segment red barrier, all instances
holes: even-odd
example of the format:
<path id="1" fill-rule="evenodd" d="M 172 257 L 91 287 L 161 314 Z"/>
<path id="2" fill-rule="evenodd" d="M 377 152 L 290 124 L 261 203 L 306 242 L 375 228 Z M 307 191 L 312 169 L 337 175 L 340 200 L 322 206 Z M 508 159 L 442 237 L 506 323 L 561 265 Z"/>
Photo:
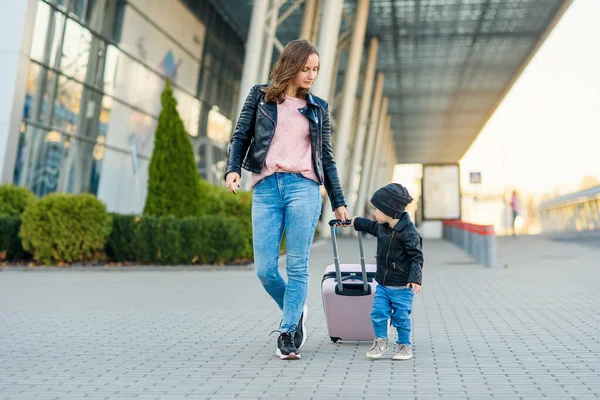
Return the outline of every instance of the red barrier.
<path id="1" fill-rule="evenodd" d="M 484 225 L 474 224 L 458 220 L 443 220 L 444 227 L 452 227 L 459 231 L 457 235 L 452 234 L 453 230 L 444 229 L 444 237 L 463 249 L 473 256 L 477 262 L 491 268 L 495 267 L 496 261 L 496 242 L 494 225 Z"/>
<path id="2" fill-rule="evenodd" d="M 495 235 L 494 225 L 482 225 L 481 227 L 481 231 L 480 235 L 486 236 L 490 236 Z"/>
<path id="3" fill-rule="evenodd" d="M 450 226 L 450 227 L 455 226 L 457 222 L 460 222 L 460 220 L 452 219 L 448 219 L 450 220 L 444 220 L 442 221 L 443 225 Z"/>
<path id="4" fill-rule="evenodd" d="M 472 233 L 476 233 L 482 235 L 494 235 L 495 233 L 494 225 L 484 225 L 474 224 L 467 222 L 459 220 L 444 220 L 443 224 L 447 226 L 454 227 L 460 230 L 465 230 Z"/>

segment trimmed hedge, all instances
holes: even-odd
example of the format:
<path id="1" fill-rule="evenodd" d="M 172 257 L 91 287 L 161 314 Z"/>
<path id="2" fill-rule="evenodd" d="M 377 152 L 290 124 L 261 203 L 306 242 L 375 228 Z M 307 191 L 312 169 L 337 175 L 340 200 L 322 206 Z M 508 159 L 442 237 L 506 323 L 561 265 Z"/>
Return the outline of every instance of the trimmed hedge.
<path id="1" fill-rule="evenodd" d="M 249 260 L 253 259 L 251 208 L 252 193 L 240 191 L 234 196 L 225 188 L 215 186 L 199 178 L 198 183 L 201 190 L 200 216 L 183 218 L 141 216 L 112 214 L 113 222 L 113 229 L 106 245 L 106 251 L 109 258 L 117 262 L 135 262 L 146 264 L 178 265 L 185 264 L 219 264 L 242 260 Z"/>
<path id="2" fill-rule="evenodd" d="M 134 215 L 111 214 L 112 220 L 112 231 L 107 239 L 105 247 L 106 253 L 109 259 L 116 262 L 133 262 L 137 261 L 137 238 L 136 233 L 137 225 L 141 217 Z"/>
<path id="3" fill-rule="evenodd" d="M 17 189 L 27 201 L 20 202 L 28 207 L 22 216 L 0 216 L 0 260 L 20 261 L 32 258 L 30 251 L 37 262 L 54 265 L 82 261 L 103 260 L 106 254 L 111 261 L 170 265 L 191 264 L 218 264 L 251 260 L 253 256 L 251 210 L 252 193 L 240 191 L 234 196 L 225 188 L 214 186 L 199 179 L 199 186 L 202 191 L 199 206 L 203 215 L 184 218 L 108 214 L 103 204 L 92 195 L 52 194 L 39 201 L 34 197 L 32 202 L 26 190 Z"/>
<path id="4" fill-rule="evenodd" d="M 203 199 L 201 207 L 201 215 L 208 216 L 219 216 L 225 218 L 236 218 L 241 224 L 240 228 L 244 237 L 241 241 L 235 244 L 239 249 L 241 258 L 246 259 L 253 259 L 252 232 L 252 221 L 251 217 L 252 203 L 252 193 L 245 191 L 239 191 L 234 195 L 226 188 L 214 186 L 200 179 L 200 185 L 203 195 Z"/>
<path id="5" fill-rule="evenodd" d="M 18 216 L 0 216 L 0 260 L 23 260 L 31 257 L 23 249 L 21 240 L 19 236 L 19 232 L 21 227 L 21 218 Z"/>
<path id="6" fill-rule="evenodd" d="M 22 216 L 22 224 L 19 235 L 22 239 L 23 248 L 32 253 L 34 259 L 42 264 L 50 265 L 80 261 L 84 262 L 102 258 L 106 239 L 110 233 L 112 226 L 111 218 L 106 211 L 104 204 L 94 196 L 90 194 L 71 195 L 54 193 L 28 206 Z"/>
<path id="7" fill-rule="evenodd" d="M 0 185 L 0 216 L 17 216 L 22 214 L 29 204 L 33 203 L 38 200 L 35 195 L 31 193 L 28 189 L 11 184 Z"/>
<path id="8" fill-rule="evenodd" d="M 117 262 L 131 261 L 146 264 L 181 265 L 196 264 L 220 264 L 245 258 L 245 249 L 235 244 L 244 242 L 244 228 L 243 223 L 236 219 L 217 216 L 191 217 L 181 219 L 170 217 L 140 217 L 129 215 L 113 215 L 113 230 L 107 242 L 106 251 L 110 258 Z"/>
<path id="9" fill-rule="evenodd" d="M 227 188 L 212 185 L 206 181 L 200 180 L 200 185 L 203 196 L 201 210 L 201 215 L 219 215 L 232 216 L 246 218 L 251 218 L 251 213 L 252 193 L 245 191 L 238 191 L 234 196 Z"/>
<path id="10" fill-rule="evenodd" d="M 168 217 L 142 217 L 130 215 L 111 214 L 112 230 L 106 241 L 105 250 L 110 261 L 149 264 L 176 265 L 201 264 L 221 264 L 234 261 L 247 260 L 247 250 L 243 244 L 247 242 L 244 224 L 235 218 L 225 218 L 218 216 L 194 217 L 179 219 Z M 0 260 L 22 261 L 31 257 L 23 248 L 19 234 L 21 219 L 17 216 L 0 217 Z M 51 262 L 57 264 L 66 262 L 66 260 Z"/>

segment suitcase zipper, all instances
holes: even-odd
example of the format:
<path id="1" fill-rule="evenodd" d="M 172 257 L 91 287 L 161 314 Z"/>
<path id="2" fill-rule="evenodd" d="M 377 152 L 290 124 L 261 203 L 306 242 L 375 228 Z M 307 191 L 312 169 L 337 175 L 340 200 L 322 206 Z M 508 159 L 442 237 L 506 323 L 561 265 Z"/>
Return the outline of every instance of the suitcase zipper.
<path id="1" fill-rule="evenodd" d="M 388 260 L 392 242 L 394 237 L 395 231 L 392 231 L 392 235 L 390 240 L 386 257 L 386 270 L 383 281 L 383 284 L 385 284 L 385 282 L 387 275 L 389 267 Z"/>

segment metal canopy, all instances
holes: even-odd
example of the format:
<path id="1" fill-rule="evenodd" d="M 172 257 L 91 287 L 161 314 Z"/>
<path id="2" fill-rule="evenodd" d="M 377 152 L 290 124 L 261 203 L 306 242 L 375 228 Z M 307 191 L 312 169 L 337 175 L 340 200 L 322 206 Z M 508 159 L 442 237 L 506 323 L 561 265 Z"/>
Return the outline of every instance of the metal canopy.
<path id="1" fill-rule="evenodd" d="M 392 116 L 392 126 L 399 163 L 457 163 L 480 132 L 499 104 L 572 0 L 371 0 L 367 35 L 380 37 L 377 70 L 385 73 L 385 95 L 389 97 L 389 112 Z M 245 38 L 247 34 L 252 5 L 252 0 L 211 0 L 232 26 Z M 303 6 L 296 9 L 277 30 L 277 36 L 283 44 L 298 37 L 302 18 Z M 341 32 L 349 29 L 355 10 L 355 2 L 347 0 L 343 3 L 345 16 L 342 22 Z M 281 7 L 280 14 L 285 13 L 296 2 L 289 0 Z M 341 61 L 339 77 L 343 76 L 344 66 Z"/>

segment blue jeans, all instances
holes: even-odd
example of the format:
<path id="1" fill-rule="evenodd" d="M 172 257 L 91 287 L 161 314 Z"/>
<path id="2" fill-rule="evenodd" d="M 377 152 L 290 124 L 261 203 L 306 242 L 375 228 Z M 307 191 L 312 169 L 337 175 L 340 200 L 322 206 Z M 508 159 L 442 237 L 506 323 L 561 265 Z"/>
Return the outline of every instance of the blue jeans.
<path id="1" fill-rule="evenodd" d="M 316 226 L 321 212 L 321 197 L 319 184 L 296 173 L 276 173 L 258 182 L 254 187 L 252 209 L 253 243 L 256 273 L 267 293 L 272 297 L 283 312 L 282 332 L 292 331 L 297 327 L 306 299 L 308 287 L 308 268 L 310 251 Z M 284 230 L 286 234 L 286 270 L 288 279 L 287 284 L 279 272 L 278 265 L 280 246 Z"/>
<path id="2" fill-rule="evenodd" d="M 414 295 L 410 289 L 390 289 L 378 284 L 373 302 L 371 317 L 376 337 L 388 339 L 388 321 L 391 315 L 392 325 L 397 329 L 398 335 L 397 343 L 400 344 L 410 345 L 411 322 L 410 317 Z"/>

